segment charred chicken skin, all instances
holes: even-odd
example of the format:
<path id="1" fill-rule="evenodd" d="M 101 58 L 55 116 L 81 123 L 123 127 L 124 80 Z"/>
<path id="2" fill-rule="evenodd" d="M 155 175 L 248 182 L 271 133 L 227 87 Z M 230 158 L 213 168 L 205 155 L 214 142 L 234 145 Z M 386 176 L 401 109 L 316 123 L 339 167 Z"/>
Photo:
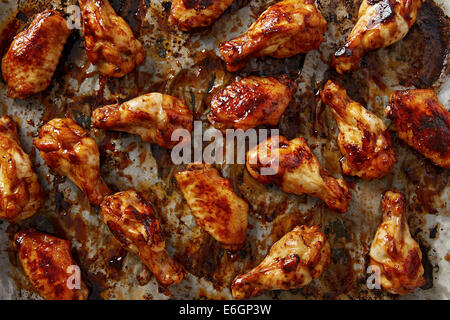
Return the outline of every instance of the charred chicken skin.
<path id="1" fill-rule="evenodd" d="M 166 249 L 164 238 L 162 236 L 159 223 L 151 206 L 134 190 L 128 190 L 105 197 L 101 204 L 101 209 L 100 216 L 117 240 L 119 240 L 123 247 L 139 256 L 142 261 L 153 273 L 158 282 L 161 286 L 166 287 L 180 282 L 184 276 L 184 272 L 180 265 L 170 257 Z"/>
<path id="2" fill-rule="evenodd" d="M 269 253 L 259 265 L 247 273 L 236 277 L 231 286 L 232 294 L 235 299 L 242 299 L 247 298 L 261 294 L 263 290 L 285 290 L 304 287 L 312 281 L 320 276 L 328 267 L 330 263 L 330 245 L 324 234 L 319 230 L 319 226 L 308 227 L 304 225 L 296 227 L 285 235 L 271 247 Z"/>
<path id="3" fill-rule="evenodd" d="M 323 200 L 330 208 L 342 213 L 347 211 L 351 196 L 345 183 L 342 179 L 335 179 L 322 168 L 317 158 L 313 155 L 304 138 L 299 137 L 290 141 L 281 136 L 277 136 L 268 139 L 248 151 L 246 166 L 248 171 L 253 178 L 264 184 L 272 183 L 281 187 L 284 192 L 300 195 L 307 193 Z"/>
<path id="4" fill-rule="evenodd" d="M 42 297 L 47 300 L 86 300 L 89 292 L 86 286 L 80 278 L 79 283 L 77 283 L 75 274 L 77 265 L 71 254 L 71 246 L 70 241 L 58 238 L 54 236 L 39 232 L 33 229 L 26 229 L 15 234 L 14 241 L 14 245 L 18 253 L 18 257 L 20 261 L 26 276 Z"/>
<path id="5" fill-rule="evenodd" d="M 50 121 L 42 127 L 38 137 L 34 139 L 34 145 L 40 150 L 40 154 L 48 166 L 60 175 L 66 176 L 74 182 L 76 186 L 82 190 L 88 198 L 91 204 L 98 206 L 102 200 L 104 196 L 110 193 L 109 189 L 103 180 L 100 175 L 100 162 L 98 146 L 93 138 L 73 120 L 68 118 L 57 119 L 57 118 Z"/>
<path id="6" fill-rule="evenodd" d="M 246 130 L 264 124 L 272 126 L 276 126 L 292 98 L 297 88 L 295 82 L 284 76 L 278 78 L 249 76 L 233 83 L 216 93 L 212 99 L 211 104 L 211 110 L 208 116 L 209 121 L 218 129 L 239 129 Z"/>
<path id="7" fill-rule="evenodd" d="M 339 74 L 356 70 L 363 56 L 369 51 L 390 46 L 394 43 L 404 38 L 417 19 L 418 12 L 421 6 L 421 0 L 363 0 L 359 10 L 358 19 L 344 46 L 340 47 L 336 52 L 332 61 L 332 65 Z"/>
<path id="8" fill-rule="evenodd" d="M 179 142 L 177 141 L 172 141 L 171 137 L 173 132 L 178 129 L 185 129 L 190 132 L 193 124 L 193 115 L 186 103 L 180 99 L 167 95 L 159 93 L 150 93 L 130 100 L 119 105 L 111 105 L 96 109 L 92 114 L 93 126 L 102 129 L 123 131 L 141 136 L 143 140 L 151 143 L 155 143 L 164 148 L 171 148 Z"/>
<path id="9" fill-rule="evenodd" d="M 329 106 L 337 122 L 340 132 L 338 138 L 338 145 L 344 157 L 341 161 L 342 170 L 344 174 L 352 176 L 357 176 L 369 181 L 373 179 L 382 178 L 390 172 L 396 161 L 396 157 L 392 145 L 390 135 L 383 121 L 370 112 L 358 103 L 350 99 L 347 94 L 345 89 L 337 83 L 329 80 L 321 92 L 322 101 Z"/>
<path id="10" fill-rule="evenodd" d="M 30 95 L 38 93 L 46 89 L 50 83 L 59 61 L 65 44 L 71 32 L 68 27 L 67 22 L 59 12 L 52 10 L 46 10 L 36 16 L 27 28 L 15 37 L 2 60 L 2 75 L 9 87 L 8 96 L 14 98 L 25 98 Z"/>
<path id="11" fill-rule="evenodd" d="M 79 4 L 82 12 L 86 52 L 90 61 L 97 66 L 100 72 L 110 77 L 121 77 L 134 70 L 136 66 L 141 64 L 144 60 L 146 55 L 145 49 L 139 41 L 135 38 L 131 29 L 124 19 L 116 14 L 108 0 L 79 0 Z"/>
<path id="12" fill-rule="evenodd" d="M 34 169 L 31 161 L 29 155 L 24 152 L 20 145 L 17 126 L 8 115 L 0 117 L 0 219 L 4 219 L 11 222 L 16 222 L 20 220 L 26 219 L 34 215 L 44 202 L 44 193 L 39 182 L 39 179 Z"/>
<path id="13" fill-rule="evenodd" d="M 450 113 L 439 101 L 434 91 L 430 89 L 418 89 L 414 90 L 408 90 L 396 91 L 392 93 L 389 104 L 386 108 L 386 115 L 391 118 L 396 127 L 398 136 L 410 146 L 439 166 L 446 168 L 450 167 Z"/>
<path id="14" fill-rule="evenodd" d="M 246 233 L 248 221 L 248 204 L 242 199 L 236 195 L 229 180 L 221 177 L 218 171 L 210 165 L 206 164 L 193 164 L 187 166 L 186 170 L 176 173 L 175 177 L 184 196 L 196 219 L 197 223 L 226 249 L 233 251 L 239 250 L 243 245 L 246 239 Z"/>
<path id="15" fill-rule="evenodd" d="M 418 243 L 411 237 L 406 217 L 405 211 L 406 203 L 404 195 L 395 191 L 388 191 L 383 195 L 382 204 L 383 220 L 378 228 L 370 249 L 370 265 L 379 267 L 380 271 L 380 283 L 384 290 L 394 294 L 406 294 L 421 286 L 425 283 L 423 276 L 424 270 L 421 262 L 422 254 Z"/>
<path id="16" fill-rule="evenodd" d="M 185 31 L 190 31 L 194 29 L 206 27 L 210 26 L 214 21 L 218 19 L 233 2 L 235 0 L 206 0 L 208 1 L 200 0 L 173 0 L 172 3 L 169 19 L 169 23 L 173 25 L 177 25 L 180 30 Z"/>
<path id="17" fill-rule="evenodd" d="M 327 27 L 327 22 L 315 6 L 313 0 L 283 0 L 269 7 L 250 27 L 246 33 L 232 40 L 224 42 L 220 45 L 219 50 L 223 60 L 226 62 L 227 70 L 233 72 L 240 70 L 248 60 L 254 57 L 269 56 L 276 58 L 286 58 L 318 48 L 323 40 L 323 36 Z"/>

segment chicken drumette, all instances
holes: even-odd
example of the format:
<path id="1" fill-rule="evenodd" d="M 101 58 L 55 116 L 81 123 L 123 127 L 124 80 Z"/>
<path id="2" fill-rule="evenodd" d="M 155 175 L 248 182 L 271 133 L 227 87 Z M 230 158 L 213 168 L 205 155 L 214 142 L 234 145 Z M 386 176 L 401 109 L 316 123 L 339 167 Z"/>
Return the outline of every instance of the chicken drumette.
<path id="1" fill-rule="evenodd" d="M 389 191 L 384 194 L 382 201 L 382 209 L 383 215 L 382 222 L 378 228 L 370 249 L 370 264 L 379 268 L 380 274 L 380 283 L 382 287 L 390 293 L 399 294 L 406 294 L 421 286 L 425 283 L 423 276 L 424 270 L 421 262 L 422 254 L 418 243 L 411 237 L 406 217 L 405 211 L 406 203 L 404 195 L 395 191 Z"/>
<path id="2" fill-rule="evenodd" d="M 340 74 L 357 69 L 362 58 L 368 51 L 389 46 L 405 37 L 409 30 L 416 20 L 418 12 L 421 6 L 421 0 L 363 0 L 359 10 L 358 19 L 344 46 L 340 47 L 336 52 L 332 61 L 332 65 L 336 70 Z"/>
<path id="3" fill-rule="evenodd" d="M 206 27 L 210 25 L 223 14 L 226 9 L 232 4 L 234 0 L 210 0 L 206 1 L 202 0 L 173 0 L 172 3 L 169 19 L 169 23 L 173 25 L 177 25 L 180 30 L 185 31 L 190 31 L 197 28 Z"/>
<path id="4" fill-rule="evenodd" d="M 330 245 L 324 234 L 319 230 L 319 226 L 308 227 L 304 225 L 296 227 L 291 231 L 286 234 L 271 247 L 269 253 L 259 265 L 247 273 L 236 277 L 231 286 L 232 294 L 235 299 L 242 299 L 251 297 L 259 294 L 264 290 L 277 290 L 281 289 L 285 290 L 303 287 L 321 275 L 328 267 L 330 263 Z"/>
<path id="5" fill-rule="evenodd" d="M 184 276 L 184 272 L 180 265 L 170 257 L 165 246 L 165 241 L 162 237 L 159 222 L 153 211 L 152 207 L 134 190 L 128 190 L 105 197 L 101 204 L 101 211 L 100 216 L 112 233 L 124 248 L 138 255 L 143 262 L 153 273 L 158 282 L 161 286 L 166 287 L 180 282 Z"/>
<path id="6" fill-rule="evenodd" d="M 45 160 L 46 164 L 58 174 L 69 177 L 75 184 L 79 188 L 86 194 L 91 204 L 98 206 L 105 195 L 109 194 L 109 189 L 103 180 L 100 175 L 100 163 L 98 146 L 93 138 L 73 120 L 68 118 L 57 119 L 57 118 L 50 121 L 42 127 L 38 137 L 34 139 L 34 144 L 40 151 L 41 157 Z"/>
<path id="7" fill-rule="evenodd" d="M 94 110 L 92 117 L 93 126 L 97 128 L 122 131 L 140 135 L 144 141 L 155 143 L 164 148 L 172 148 L 178 141 L 172 141 L 171 137 L 173 132 L 178 129 L 186 129 L 189 133 L 192 129 L 193 116 L 191 111 L 184 101 L 171 96 L 159 93 L 150 93 L 135 98 L 119 105 L 113 105 L 107 106 Z"/>
<path id="8" fill-rule="evenodd" d="M 355 175 L 369 181 L 374 179 L 383 177 L 389 173 L 396 161 L 396 157 L 392 145 L 390 135 L 383 121 L 370 112 L 358 103 L 349 98 L 344 88 L 337 83 L 329 80 L 321 92 L 322 101 L 329 106 L 337 122 L 340 132 L 338 138 L 338 144 L 344 157 L 341 160 L 341 164 L 343 173 L 351 176 Z"/>
<path id="9" fill-rule="evenodd" d="M 39 232 L 33 229 L 26 229 L 15 234 L 14 241 L 14 245 L 18 253 L 18 257 L 20 261 L 26 276 L 43 298 L 47 300 L 83 300 L 87 299 L 89 293 L 86 285 L 82 282 L 80 273 L 77 264 L 73 258 L 71 252 L 71 246 L 70 241 L 58 238 L 54 236 Z"/>
<path id="10" fill-rule="evenodd" d="M 226 249 L 233 251 L 239 250 L 245 242 L 248 219 L 248 204 L 242 199 L 236 195 L 229 180 L 221 177 L 218 171 L 210 165 L 206 164 L 192 164 L 187 167 L 185 171 L 181 171 L 176 173 L 175 177 L 182 192 L 198 224 L 204 229 Z"/>
<path id="11" fill-rule="evenodd" d="M 65 44 L 70 33 L 67 22 L 59 12 L 52 10 L 46 10 L 36 16 L 27 28 L 16 36 L 2 60 L 2 74 L 9 87 L 8 96 L 15 98 L 24 98 L 28 96 L 45 90 L 49 85 L 57 66 Z"/>
<path id="12" fill-rule="evenodd" d="M 246 61 L 254 57 L 269 56 L 276 58 L 286 58 L 301 53 L 305 53 L 313 49 L 317 49 L 323 40 L 323 34 L 326 31 L 327 25 L 326 21 L 315 6 L 313 0 L 283 0 L 269 7 L 250 27 L 246 33 L 232 40 L 224 42 L 220 45 L 219 50 L 223 60 L 226 62 L 227 70 L 233 72 L 240 69 L 245 65 Z"/>
<path id="13" fill-rule="evenodd" d="M 246 164 L 248 172 L 257 180 L 262 183 L 267 184 L 272 183 L 280 186 L 283 191 L 300 195 L 306 193 L 317 197 L 325 201 L 328 207 L 343 213 L 347 211 L 351 196 L 345 183 L 342 179 L 336 179 L 323 170 L 317 158 L 313 155 L 304 138 L 299 137 L 290 141 L 281 136 L 276 136 L 268 139 L 248 151 Z"/>
<path id="14" fill-rule="evenodd" d="M 233 83 L 216 93 L 212 99 L 210 108 L 211 110 L 208 116 L 209 121 L 218 129 L 241 129 L 246 130 L 264 124 L 273 126 L 277 125 L 297 88 L 295 82 L 284 76 L 278 78 L 249 76 Z"/>
<path id="15" fill-rule="evenodd" d="M 142 45 L 135 37 L 131 29 L 124 19 L 116 14 L 108 0 L 79 0 L 79 4 L 81 8 L 83 20 L 85 45 L 87 55 L 90 61 L 97 66 L 99 71 L 104 74 L 111 77 L 121 77 L 134 70 L 135 67 L 144 61 L 146 54 L 145 48 Z"/>
<path id="16" fill-rule="evenodd" d="M 446 168 L 450 167 L 450 112 L 439 102 L 435 92 L 431 89 L 418 89 L 414 90 L 408 90 L 396 91 L 391 95 L 390 102 L 386 109 L 387 116 L 391 118 L 396 127 L 398 136 L 413 148 L 439 166 Z"/>

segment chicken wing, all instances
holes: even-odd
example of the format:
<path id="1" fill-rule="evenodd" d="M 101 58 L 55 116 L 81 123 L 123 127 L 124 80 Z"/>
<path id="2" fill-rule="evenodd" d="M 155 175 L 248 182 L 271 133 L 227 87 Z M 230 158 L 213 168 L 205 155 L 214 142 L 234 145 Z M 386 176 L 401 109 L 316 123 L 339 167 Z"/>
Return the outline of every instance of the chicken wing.
<path id="1" fill-rule="evenodd" d="M 283 0 L 269 7 L 250 27 L 246 33 L 232 40 L 221 43 L 219 49 L 222 58 L 226 63 L 227 70 L 233 72 L 237 71 L 245 65 L 246 61 L 254 57 L 269 56 L 276 58 L 286 58 L 318 48 L 323 40 L 323 33 L 325 33 L 327 26 L 326 21 L 315 6 L 313 0 Z"/>
<path id="2" fill-rule="evenodd" d="M 406 294 L 421 286 L 425 283 L 423 276 L 424 270 L 421 263 L 422 255 L 420 248 L 417 242 L 411 237 L 405 213 L 405 209 L 406 203 L 404 195 L 395 191 L 387 191 L 384 195 L 382 201 L 382 207 L 383 217 L 382 222 L 378 228 L 370 249 L 370 264 L 379 268 L 380 272 L 380 285 L 387 291 L 394 294 Z"/>
<path id="3" fill-rule="evenodd" d="M 33 143 L 40 151 L 40 155 L 45 160 L 46 164 L 58 174 L 69 177 L 75 184 L 79 188 L 86 194 L 91 204 L 98 206 L 102 200 L 104 196 L 110 193 L 109 189 L 103 180 L 100 175 L 100 163 L 98 146 L 93 138 L 73 120 L 68 118 L 56 119 L 51 120 L 41 128 L 39 136 L 35 138 Z"/>
<path id="4" fill-rule="evenodd" d="M 239 250 L 243 245 L 246 239 L 246 234 L 248 219 L 248 204 L 242 199 L 236 195 L 229 180 L 221 177 L 218 171 L 210 165 L 206 164 L 193 164 L 187 166 L 186 170 L 176 173 L 175 177 L 182 192 L 193 214 L 196 218 L 197 223 L 226 249 L 233 251 Z"/>
<path id="5" fill-rule="evenodd" d="M 89 59 L 93 64 L 97 65 L 99 71 L 104 74 L 111 77 L 121 77 L 134 70 L 135 67 L 144 61 L 146 54 L 145 49 L 139 41 L 135 38 L 131 29 L 124 19 L 116 14 L 108 0 L 79 0 L 79 4 L 82 12 L 86 52 Z"/>
<path id="6" fill-rule="evenodd" d="M 2 60 L 2 75 L 9 87 L 8 96 L 14 98 L 25 98 L 30 95 L 43 91 L 48 87 L 55 71 L 62 53 L 65 44 L 71 32 L 68 27 L 67 22 L 59 12 L 52 10 L 46 10 L 36 16 L 27 28 L 15 37 Z"/>
<path id="7" fill-rule="evenodd" d="M 177 129 L 185 129 L 190 132 L 192 130 L 193 116 L 191 111 L 184 101 L 171 96 L 159 93 L 149 93 L 133 99 L 119 105 L 113 105 L 107 106 L 94 110 L 92 117 L 93 126 L 97 128 L 104 129 L 117 130 L 140 135 L 144 141 L 155 143 L 164 148 L 171 148 L 178 142 L 171 139 L 172 133 Z"/>
<path id="8" fill-rule="evenodd" d="M 231 286 L 232 294 L 235 299 L 243 299 L 258 295 L 264 290 L 277 290 L 281 289 L 286 290 L 304 287 L 312 281 L 320 276 L 328 267 L 330 263 L 330 245 L 324 234 L 319 231 L 319 226 L 308 227 L 303 225 L 296 227 L 285 235 L 271 247 L 269 253 L 259 265 L 247 273 L 236 277 Z"/>
<path id="9" fill-rule="evenodd" d="M 208 119 L 218 129 L 227 129 L 231 128 L 246 130 L 264 124 L 273 126 L 277 125 L 297 88 L 295 82 L 284 76 L 278 78 L 249 76 L 233 83 L 216 93 L 212 99 Z"/>
<path id="10" fill-rule="evenodd" d="M 359 10 L 358 19 L 344 46 L 340 47 L 336 52 L 332 60 L 332 65 L 339 74 L 356 70 L 362 58 L 368 51 L 389 46 L 398 41 L 404 38 L 416 20 L 418 12 L 421 6 L 421 0 L 363 0 Z"/>
<path id="11" fill-rule="evenodd" d="M 17 126 L 8 115 L 0 117 L 0 218 L 12 222 L 16 222 L 31 217 L 40 208 L 44 201 L 44 193 L 42 189 L 37 175 L 34 169 L 31 161 L 29 155 L 24 152 L 20 145 Z"/>
<path id="12" fill-rule="evenodd" d="M 368 181 L 373 179 L 382 178 L 390 172 L 396 161 L 396 157 L 392 145 L 390 135 L 383 121 L 359 104 L 348 97 L 346 90 L 337 83 L 329 80 L 321 92 L 322 101 L 329 106 L 337 122 L 340 132 L 338 138 L 338 144 L 344 157 L 341 160 L 342 170 L 344 174 L 352 176 L 358 176 Z"/>
<path id="13" fill-rule="evenodd" d="M 101 204 L 101 209 L 100 216 L 113 234 L 120 242 L 124 248 L 138 255 L 143 262 L 153 273 L 161 286 L 166 287 L 180 282 L 184 276 L 184 272 L 180 265 L 170 257 L 165 247 L 165 241 L 162 237 L 158 220 L 151 206 L 134 190 L 129 190 L 110 195 L 105 197 Z"/>
<path id="14" fill-rule="evenodd" d="M 387 116 L 391 118 L 396 127 L 398 136 L 410 146 L 439 166 L 446 168 L 450 167 L 450 112 L 439 102 L 435 92 L 431 89 L 418 89 L 414 90 L 405 90 L 393 92 L 390 98 L 390 102 L 386 109 Z"/>
<path id="15" fill-rule="evenodd" d="M 71 246 L 70 241 L 58 238 L 54 236 L 39 232 L 33 229 L 26 229 L 15 234 L 15 240 L 14 245 L 18 253 L 18 257 L 20 261 L 26 276 L 42 297 L 47 300 L 86 300 L 89 292 L 86 286 L 80 278 L 77 284 L 76 276 L 77 264 L 71 254 Z"/>
<path id="16" fill-rule="evenodd" d="M 169 24 L 175 25 L 176 24 L 181 31 L 190 31 L 197 28 L 206 27 L 210 25 L 223 14 L 228 7 L 232 4 L 234 0 L 173 0 L 172 3 L 169 19 Z"/>

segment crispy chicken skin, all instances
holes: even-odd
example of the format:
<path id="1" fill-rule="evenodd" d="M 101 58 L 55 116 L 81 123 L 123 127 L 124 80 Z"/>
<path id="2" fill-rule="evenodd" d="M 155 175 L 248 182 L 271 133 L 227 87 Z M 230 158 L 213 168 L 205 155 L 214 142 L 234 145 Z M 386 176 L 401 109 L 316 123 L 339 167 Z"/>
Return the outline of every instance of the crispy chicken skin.
<path id="1" fill-rule="evenodd" d="M 8 115 L 0 117 L 0 219 L 4 219 L 11 222 L 16 222 L 31 217 L 40 208 L 44 201 L 44 193 L 42 189 L 37 175 L 34 169 L 31 161 L 29 155 L 24 152 L 20 145 L 17 126 Z"/>
<path id="2" fill-rule="evenodd" d="M 140 65 L 144 61 L 146 54 L 145 49 L 139 41 L 135 38 L 131 29 L 124 19 L 116 14 L 108 0 L 79 0 L 79 4 L 81 8 L 84 28 L 84 36 L 87 56 L 92 63 L 96 65 L 101 73 L 111 77 L 121 77 L 135 69 L 136 65 Z"/>
<path id="3" fill-rule="evenodd" d="M 317 158 L 313 155 L 304 138 L 299 137 L 289 141 L 282 136 L 277 136 L 268 139 L 248 151 L 246 166 L 248 171 L 253 178 L 264 184 L 272 183 L 281 187 L 282 191 L 299 195 L 308 194 L 315 196 L 323 200 L 330 208 L 342 213 L 345 213 L 348 209 L 351 196 L 345 183 L 342 179 L 335 179 L 322 168 Z"/>
<path id="4" fill-rule="evenodd" d="M 387 191 L 382 198 L 382 209 L 383 215 L 382 222 L 378 228 L 370 249 L 370 265 L 380 267 L 380 283 L 384 290 L 394 294 L 406 294 L 421 286 L 425 283 L 423 276 L 424 270 L 421 263 L 422 255 L 420 248 L 417 242 L 411 237 L 405 213 L 406 202 L 404 195 L 395 191 Z"/>
<path id="5" fill-rule="evenodd" d="M 184 196 L 196 219 L 197 223 L 226 249 L 233 251 L 239 250 L 243 245 L 246 239 L 246 233 L 248 221 L 248 205 L 244 200 L 237 196 L 229 180 L 221 177 L 218 171 L 210 165 L 206 164 L 192 164 L 187 166 L 186 170 L 176 173 L 175 177 Z"/>
<path id="6" fill-rule="evenodd" d="M 73 120 L 68 118 L 59 119 L 55 118 L 50 121 L 41 128 L 39 136 L 35 138 L 33 143 L 40 151 L 41 156 L 49 167 L 54 170 L 57 174 L 69 177 L 75 184 L 79 188 L 85 193 L 91 204 L 98 206 L 102 200 L 104 196 L 110 193 L 109 189 L 103 180 L 100 175 L 100 163 L 98 147 L 94 139 L 90 137 L 88 133 Z"/>
<path id="7" fill-rule="evenodd" d="M 120 242 L 124 248 L 138 255 L 142 261 L 153 273 L 158 282 L 161 286 L 166 287 L 180 282 L 184 276 L 184 272 L 180 265 L 170 257 L 165 246 L 165 241 L 162 236 L 159 223 L 151 206 L 134 190 L 129 190 L 110 195 L 105 197 L 101 204 L 101 209 L 100 216 L 112 233 Z"/>
<path id="8" fill-rule="evenodd" d="M 36 16 L 27 28 L 16 36 L 2 60 L 2 75 L 9 87 L 8 96 L 14 98 L 25 98 L 30 95 L 35 94 L 44 90 L 48 87 L 55 71 L 62 53 L 65 44 L 71 32 L 67 25 L 67 22 L 59 12 L 52 10 L 46 10 Z"/>
<path id="9" fill-rule="evenodd" d="M 190 132 L 193 125 L 193 115 L 186 103 L 180 99 L 167 95 L 159 93 L 150 93 L 135 98 L 121 104 L 112 105 L 99 108 L 93 111 L 92 118 L 93 126 L 100 129 L 117 130 L 140 135 L 144 141 L 155 143 L 164 148 L 171 148 L 179 142 L 171 140 L 172 133 L 177 129 L 185 129 Z"/>
<path id="10" fill-rule="evenodd" d="M 215 94 L 211 102 L 210 112 L 208 116 L 209 121 L 218 129 L 239 129 L 246 130 L 264 124 L 272 126 L 276 126 L 292 98 L 297 88 L 296 83 L 287 77 L 283 76 L 278 78 L 250 76 L 232 83 Z"/>
<path id="11" fill-rule="evenodd" d="M 236 277 L 232 283 L 231 287 L 233 298 L 238 299 L 242 299 L 247 298 L 261 294 L 263 290 L 277 290 L 281 289 L 285 290 L 304 287 L 312 281 L 320 276 L 328 267 L 330 263 L 330 245 L 324 234 L 319 230 L 319 226 L 308 227 L 304 225 L 297 226 L 291 231 L 286 234 L 271 247 L 269 253 L 259 265 L 247 273 Z"/>
<path id="12" fill-rule="evenodd" d="M 352 176 L 358 176 L 367 181 L 383 177 L 389 173 L 396 162 L 396 157 L 392 145 L 390 135 L 383 121 L 359 104 L 348 97 L 346 90 L 337 83 L 329 80 L 321 92 L 321 98 L 323 102 L 329 106 L 337 122 L 340 132 L 338 138 L 338 144 L 344 157 L 341 160 L 342 170 L 344 174 Z"/>
<path id="13" fill-rule="evenodd" d="M 72 287 L 75 283 L 70 279 L 74 276 L 74 271 L 71 266 L 78 266 L 73 258 L 71 252 L 71 246 L 70 241 L 66 240 L 31 229 L 26 229 L 15 234 L 14 240 L 14 245 L 18 253 L 18 257 L 20 261 L 26 276 L 43 298 L 47 300 L 86 300 L 89 292 L 85 284 L 80 279 L 80 288 Z"/>
<path id="14" fill-rule="evenodd" d="M 439 166 L 446 168 L 450 167 L 450 112 L 439 102 L 435 92 L 431 89 L 417 89 L 413 90 L 405 90 L 393 92 L 390 98 L 390 102 L 386 109 L 387 116 L 391 118 L 396 127 L 398 136 L 410 146 Z"/>
<path id="15" fill-rule="evenodd" d="M 172 3 L 169 19 L 169 24 L 177 25 L 180 30 L 185 31 L 190 31 L 197 28 L 208 27 L 225 12 L 226 9 L 232 4 L 234 0 L 173 0 Z"/>
<path id="16" fill-rule="evenodd" d="M 219 50 L 222 58 L 226 63 L 227 71 L 234 72 L 244 67 L 246 61 L 254 57 L 269 56 L 276 58 L 286 58 L 318 48 L 323 40 L 323 35 L 326 31 L 327 25 L 326 21 L 315 6 L 313 0 L 283 0 L 271 6 L 265 11 L 261 15 L 250 27 L 246 33 L 232 40 L 224 42 L 220 45 Z"/>
<path id="17" fill-rule="evenodd" d="M 332 60 L 332 65 L 339 74 L 356 70 L 363 56 L 369 51 L 389 46 L 398 41 L 404 38 L 416 20 L 418 12 L 421 6 L 421 0 L 363 0 L 359 10 L 358 19 L 344 46 L 340 47 L 336 52 Z"/>

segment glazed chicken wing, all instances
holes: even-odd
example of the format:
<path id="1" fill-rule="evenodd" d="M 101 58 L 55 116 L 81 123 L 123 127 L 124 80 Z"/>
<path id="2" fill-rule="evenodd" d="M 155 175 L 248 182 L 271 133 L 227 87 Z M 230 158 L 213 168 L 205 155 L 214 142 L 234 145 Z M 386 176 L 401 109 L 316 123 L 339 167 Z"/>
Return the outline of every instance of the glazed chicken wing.
<path id="1" fill-rule="evenodd" d="M 31 229 L 26 229 L 15 234 L 15 247 L 18 253 L 18 257 L 20 261 L 26 276 L 43 298 L 47 300 L 85 300 L 88 296 L 88 289 L 81 279 L 77 282 L 75 273 L 77 265 L 71 254 L 71 246 L 70 241 L 62 239 Z"/>
<path id="2" fill-rule="evenodd" d="M 191 111 L 184 101 L 171 96 L 159 93 L 149 93 L 133 99 L 119 105 L 111 105 L 96 109 L 92 114 L 93 126 L 97 128 L 122 131 L 140 135 L 144 141 L 155 143 L 164 148 L 171 148 L 179 142 L 171 140 L 172 133 L 177 129 L 185 129 L 190 132 L 192 130 L 193 116 Z"/>
<path id="3" fill-rule="evenodd" d="M 266 184 L 272 183 L 280 186 L 283 191 L 299 195 L 308 194 L 315 196 L 323 200 L 330 208 L 343 213 L 347 211 L 351 196 L 344 181 L 340 179 L 336 179 L 323 170 L 318 160 L 313 154 L 309 148 L 304 138 L 299 137 L 290 141 L 281 136 L 276 136 L 268 139 L 248 151 L 246 164 L 247 169 L 251 176 L 260 182 Z"/>
<path id="4" fill-rule="evenodd" d="M 324 234 L 319 231 L 319 226 L 308 227 L 304 225 L 296 227 L 285 235 L 271 247 L 269 253 L 259 265 L 247 273 L 236 277 L 231 286 L 232 294 L 235 299 L 243 299 L 258 295 L 264 290 L 277 290 L 281 289 L 285 290 L 304 287 L 312 281 L 320 276 L 328 267 L 330 263 L 330 245 Z"/>
<path id="5" fill-rule="evenodd" d="M 91 62 L 97 66 L 99 71 L 104 74 L 111 77 L 121 77 L 134 70 L 135 67 L 143 62 L 146 55 L 146 51 L 140 42 L 135 38 L 131 29 L 124 19 L 116 14 L 108 0 L 78 0 L 82 11 L 84 30 L 84 36 L 87 56 Z"/>
<path id="6" fill-rule="evenodd" d="M 276 58 L 286 58 L 318 48 L 323 40 L 323 33 L 325 33 L 327 26 L 326 21 L 315 6 L 313 0 L 283 0 L 269 7 L 250 27 L 246 33 L 232 40 L 224 42 L 220 45 L 219 50 L 222 58 L 226 63 L 228 71 L 234 72 L 244 67 L 246 61 L 254 57 L 269 56 Z"/>
<path id="7" fill-rule="evenodd" d="M 158 282 L 161 286 L 166 287 L 180 282 L 184 276 L 184 272 L 178 263 L 171 258 L 166 249 L 164 240 L 161 234 L 160 226 L 151 206 L 134 190 L 128 190 L 105 197 L 101 204 L 101 210 L 100 215 L 102 219 L 114 235 L 120 242 L 124 248 L 138 255 L 143 262 L 153 273 Z"/>
<path id="8" fill-rule="evenodd" d="M 9 87 L 8 96 L 14 98 L 25 98 L 30 95 L 40 92 L 46 89 L 50 83 L 59 61 L 65 44 L 70 33 L 67 22 L 59 12 L 52 10 L 46 10 L 36 16 L 27 28 L 16 36 L 2 60 L 2 75 Z"/>
<path id="9" fill-rule="evenodd" d="M 424 270 L 421 262 L 422 254 L 418 243 L 411 237 L 405 213 L 406 200 L 403 194 L 393 191 L 388 191 L 383 195 L 382 204 L 383 220 L 378 228 L 370 249 L 370 264 L 380 268 L 380 285 L 387 291 L 394 294 L 406 294 L 421 286 L 425 283 L 423 276 Z"/>
<path id="10" fill-rule="evenodd" d="M 387 116 L 391 118 L 396 127 L 398 136 L 410 146 L 439 166 L 446 168 L 450 167 L 450 112 L 439 102 L 435 92 L 431 89 L 418 89 L 414 90 L 408 90 L 396 91 L 391 95 L 390 102 L 386 109 Z"/>
<path id="11" fill-rule="evenodd" d="M 100 163 L 98 146 L 93 138 L 73 120 L 68 118 L 57 119 L 57 118 L 50 121 L 42 127 L 38 137 L 34 139 L 34 144 L 40 151 L 41 157 L 45 160 L 46 164 L 58 174 L 69 177 L 75 184 L 79 188 L 85 193 L 91 204 L 98 206 L 105 195 L 109 194 L 109 189 L 103 180 L 100 175 Z"/>
<path id="12" fill-rule="evenodd" d="M 342 170 L 344 174 L 352 176 L 357 176 L 369 181 L 373 179 L 381 178 L 388 174 L 397 160 L 392 145 L 390 135 L 383 121 L 359 104 L 348 97 L 346 90 L 337 83 L 332 81 L 328 81 L 321 93 L 322 101 L 329 106 L 337 122 L 340 132 L 338 138 L 338 144 L 344 157 L 341 160 Z"/>
<path id="13" fill-rule="evenodd" d="M 248 219 L 248 204 L 242 199 L 236 195 L 229 180 L 221 177 L 218 171 L 210 165 L 206 164 L 193 164 L 187 166 L 186 170 L 176 173 L 175 177 L 182 192 L 198 224 L 205 230 L 226 249 L 233 251 L 239 250 L 243 245 L 246 239 L 246 234 Z"/>
<path id="14" fill-rule="evenodd" d="M 234 0 L 210 0 L 206 1 L 202 0 L 173 0 L 172 3 L 169 19 L 169 23 L 173 25 L 177 25 L 180 30 L 185 31 L 189 31 L 198 28 L 206 27 L 210 25 L 223 14 L 228 7 L 232 4 Z"/>
<path id="15" fill-rule="evenodd" d="M 295 82 L 284 76 L 278 78 L 249 76 L 233 83 L 215 94 L 211 102 L 210 112 L 208 116 L 209 121 L 218 129 L 241 129 L 246 130 L 264 124 L 273 126 L 277 125 L 297 88 Z"/>
<path id="16" fill-rule="evenodd" d="M 332 65 L 339 74 L 356 70 L 362 58 L 368 51 L 389 46 L 398 41 L 404 38 L 416 20 L 418 12 L 421 6 L 421 0 L 363 0 L 359 10 L 358 19 L 344 46 L 340 47 L 336 52 L 333 58 Z"/>
<path id="17" fill-rule="evenodd" d="M 0 219 L 4 219 L 11 222 L 16 222 L 28 218 L 36 213 L 36 211 L 40 208 L 44 201 L 44 194 L 29 156 L 23 150 L 20 145 L 17 126 L 8 115 L 0 117 Z"/>

